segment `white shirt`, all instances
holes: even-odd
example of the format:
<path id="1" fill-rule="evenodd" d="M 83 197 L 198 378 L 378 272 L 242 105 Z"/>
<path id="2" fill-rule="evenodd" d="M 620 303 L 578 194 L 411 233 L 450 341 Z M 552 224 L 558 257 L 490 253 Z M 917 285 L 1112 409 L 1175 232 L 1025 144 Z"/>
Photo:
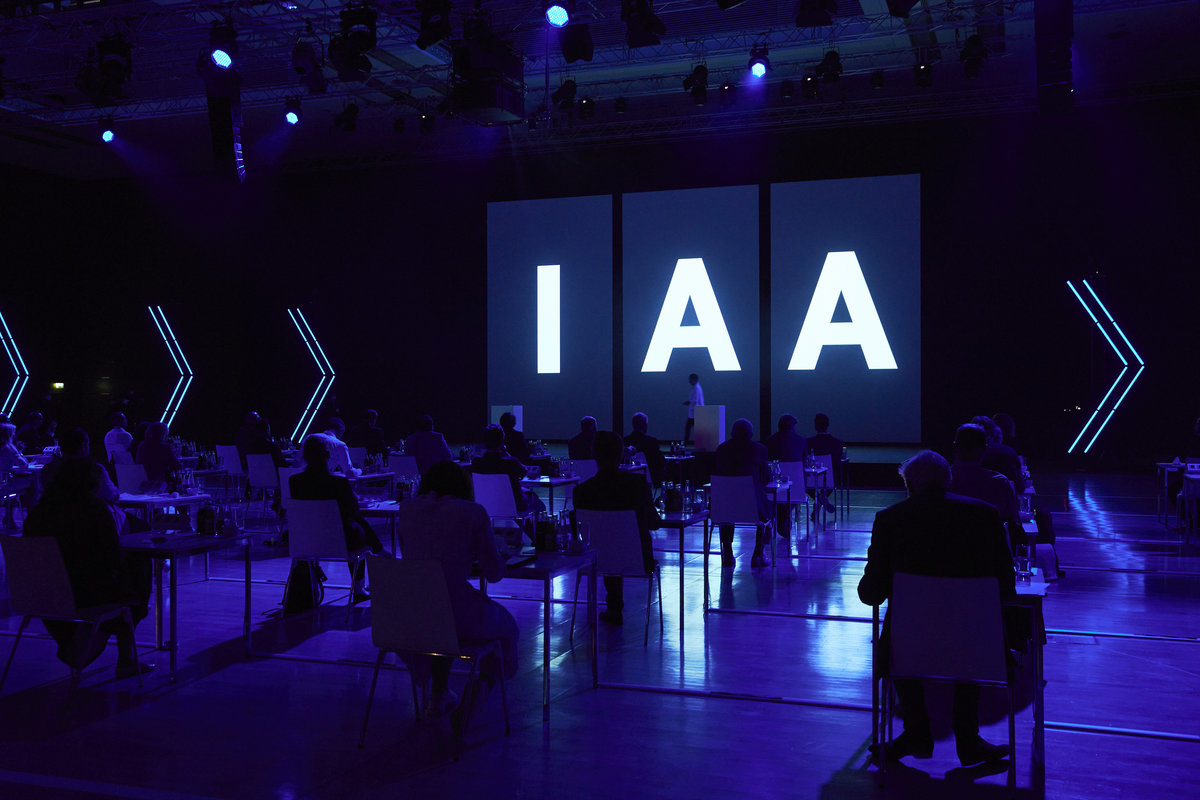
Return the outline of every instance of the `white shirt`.
<path id="1" fill-rule="evenodd" d="M 698 381 L 697 383 L 691 386 L 689 397 L 688 419 L 694 419 L 695 407 L 704 405 L 704 398 L 703 391 Z"/>
<path id="2" fill-rule="evenodd" d="M 347 445 L 332 430 L 310 434 L 310 438 L 314 437 L 322 440 L 330 454 L 329 465 L 329 471 L 335 474 L 341 466 L 341 474 L 348 476 L 355 474 Z"/>
<path id="3" fill-rule="evenodd" d="M 133 442 L 133 438 L 131 434 L 121 427 L 114 427 L 105 434 L 104 443 L 109 463 L 113 461 L 115 457 L 114 452 L 121 451 L 133 455 L 130 451 L 130 447 Z"/>

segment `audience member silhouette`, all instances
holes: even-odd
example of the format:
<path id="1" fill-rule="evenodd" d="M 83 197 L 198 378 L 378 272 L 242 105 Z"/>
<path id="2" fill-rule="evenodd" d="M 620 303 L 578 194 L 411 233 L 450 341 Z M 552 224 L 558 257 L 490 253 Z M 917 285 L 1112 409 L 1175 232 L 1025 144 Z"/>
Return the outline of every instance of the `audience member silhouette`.
<path id="1" fill-rule="evenodd" d="M 662 521 L 654 508 L 649 486 L 640 474 L 619 470 L 624 448 L 621 436 L 609 431 L 602 431 L 595 434 L 594 447 L 598 470 L 594 476 L 575 487 L 573 495 L 575 509 L 604 510 L 632 510 L 636 512 L 641 543 L 643 561 L 647 574 L 654 569 L 655 561 L 653 557 L 650 530 L 660 528 Z M 600 616 L 601 621 L 620 626 L 623 621 L 623 579 L 618 576 L 603 577 L 606 595 L 606 609 Z"/>
<path id="2" fill-rule="evenodd" d="M 767 461 L 767 449 L 763 444 L 753 441 L 753 425 L 743 417 L 733 423 L 730 438 L 716 448 L 713 475 L 726 476 L 752 476 L 757 499 L 759 523 L 756 530 L 755 544 L 751 562 L 752 568 L 766 566 L 763 550 L 766 538 L 763 524 L 772 514 L 771 504 L 766 499 L 765 486 L 768 480 Z M 723 567 L 734 567 L 735 561 L 732 546 L 734 529 L 732 525 L 722 525 L 719 530 L 721 545 Z"/>
<path id="3" fill-rule="evenodd" d="M 699 374 L 691 373 L 688 377 L 690 387 L 688 400 L 682 402 L 687 406 L 687 417 L 683 439 L 685 445 L 691 443 L 695 420 L 695 408 L 705 404 L 703 390 L 699 381 Z"/>
<path id="4" fill-rule="evenodd" d="M 404 445 L 405 454 L 412 456 L 416 459 L 419 473 L 424 474 L 433 464 L 454 459 L 443 435 L 434 430 L 434 420 L 430 415 L 424 414 L 418 420 L 417 430 L 406 438 Z"/>
<path id="5" fill-rule="evenodd" d="M 322 432 L 310 434 L 308 438 L 316 438 L 322 442 L 328 455 L 328 467 L 331 472 L 340 472 L 346 475 L 354 475 L 354 469 L 350 456 L 348 447 L 342 438 L 345 434 L 345 424 L 339 417 L 330 417 Z"/>
<path id="6" fill-rule="evenodd" d="M 814 417 L 814 428 L 816 432 L 814 436 L 807 439 L 809 450 L 814 456 L 830 455 L 832 467 L 836 471 L 839 467 L 843 455 L 844 445 L 842 440 L 832 435 L 828 432 L 830 425 L 830 419 L 825 413 L 817 413 Z M 828 499 L 830 492 L 826 489 L 822 489 L 819 493 L 811 490 L 807 493 L 825 506 L 826 511 L 832 513 L 836 510 L 833 504 Z M 815 509 L 811 516 L 814 520 L 816 516 Z M 832 480 L 835 476 L 829 476 Z"/>
<path id="7" fill-rule="evenodd" d="M 1015 491 L 1024 491 L 1024 484 L 1020 459 L 1015 450 L 1003 443 L 1003 435 L 999 426 L 989 417 L 980 415 L 973 418 L 971 422 L 983 428 L 987 437 L 987 446 L 981 460 L 982 466 L 1003 474 L 1012 484 Z"/>
<path id="8" fill-rule="evenodd" d="M 591 459 L 595 458 L 593 451 L 594 442 L 597 430 L 597 420 L 591 416 L 586 416 L 580 419 L 580 432 L 568 440 L 568 458 L 573 459 Z"/>
<path id="9" fill-rule="evenodd" d="M 516 674 L 518 627 L 511 613 L 472 585 L 472 570 L 477 563 L 480 576 L 493 583 L 505 577 L 505 563 L 497 550 L 489 517 L 483 507 L 473 502 L 471 479 L 460 466 L 449 460 L 436 462 L 423 474 L 417 496 L 400 504 L 396 521 L 401 550 L 405 559 L 435 559 L 442 562 L 459 637 L 474 639 L 500 639 L 501 658 L 481 661 L 477 695 L 466 700 L 461 709 L 466 710 L 483 699 L 502 671 L 510 679 Z M 441 716 L 456 705 L 457 699 L 447 687 L 452 659 L 437 657 L 432 662 L 432 692 L 425 711 L 431 717 Z M 409 667 L 422 671 L 416 663 Z"/>
<path id="10" fill-rule="evenodd" d="M 14 515 L 17 495 L 24 491 L 29 496 L 32 492 L 31 478 L 13 476 L 11 470 L 16 469 L 26 469 L 30 464 L 14 445 L 16 427 L 9 422 L 2 422 L 0 426 L 0 479 L 5 491 L 5 516 L 3 525 L 7 529 L 12 530 L 18 528 Z"/>
<path id="11" fill-rule="evenodd" d="M 908 492 L 908 498 L 876 514 L 864 573 L 858 587 L 859 598 L 868 605 L 879 605 L 889 598 L 895 573 L 950 577 L 993 577 L 998 581 L 1002 600 L 1015 596 L 1015 575 L 1000 516 L 989 504 L 946 493 L 952 479 L 948 463 L 939 454 L 925 450 L 901 464 L 900 472 Z M 956 684 L 952 725 L 955 734 L 957 753 L 963 766 L 1000 760 L 1009 754 L 1009 747 L 990 744 L 979 736 L 978 704 L 980 693 L 979 686 Z M 930 720 L 925 704 L 923 683 L 918 680 L 895 680 L 905 730 L 886 748 L 892 760 L 911 755 L 930 758 L 934 745 Z M 882 669 L 886 670 L 891 638 L 889 609 L 879 647 Z"/>
<path id="12" fill-rule="evenodd" d="M 361 422 L 347 432 L 346 441 L 349 446 L 363 447 L 369 455 L 383 455 L 389 451 L 384 430 L 377 425 L 378 413 L 373 409 L 367 409 L 363 414 Z"/>
<path id="13" fill-rule="evenodd" d="M 503 474 L 509 477 L 517 509 L 522 512 L 542 504 L 536 498 L 523 491 L 520 483 L 526 474 L 524 466 L 505 451 L 505 431 L 497 425 L 489 425 L 483 432 L 484 453 L 472 459 L 472 472 L 480 474 Z"/>
<path id="14" fill-rule="evenodd" d="M 243 424 L 238 429 L 235 434 L 234 442 L 238 452 L 241 463 L 241 467 L 244 472 L 247 468 L 246 457 L 248 453 L 247 447 L 257 437 L 256 424 L 260 417 L 257 412 L 251 411 L 246 414 Z"/>
<path id="15" fill-rule="evenodd" d="M 104 435 L 104 441 L 107 463 L 133 463 L 133 436 L 125 429 L 128 423 L 125 414 L 116 411 L 110 417 L 110 430 Z"/>
<path id="16" fill-rule="evenodd" d="M 982 427 L 973 423 L 967 423 L 957 429 L 954 443 L 955 449 L 955 459 L 951 468 L 952 475 L 949 490 L 954 494 L 974 498 L 989 504 L 996 510 L 1008 528 L 1010 545 L 1024 540 L 1019 504 L 1011 483 L 1001 474 L 982 466 L 981 461 L 986 448 L 986 433 Z"/>
<path id="17" fill-rule="evenodd" d="M 648 435 L 648 418 L 645 413 L 639 412 L 634 414 L 631 421 L 632 431 L 625 439 L 625 444 L 644 454 L 650 474 L 653 485 L 657 487 L 662 484 L 666 476 L 666 461 L 661 451 L 659 442 L 655 437 Z"/>
<path id="18" fill-rule="evenodd" d="M 510 455 L 522 464 L 531 464 L 530 451 L 523 432 L 516 429 L 516 416 L 510 412 L 505 412 L 500 417 L 499 423 L 504 435 L 504 447 Z"/>
<path id="19" fill-rule="evenodd" d="M 136 461 L 144 466 L 148 482 L 153 485 L 166 485 L 173 474 L 180 469 L 180 461 L 166 441 L 168 430 L 167 425 L 161 422 L 154 422 L 147 426 L 145 441 L 138 447 Z"/>
<path id="20" fill-rule="evenodd" d="M 26 418 L 26 422 L 16 431 L 15 440 L 23 449 L 26 454 L 41 454 L 45 447 L 52 446 L 53 442 L 48 439 L 43 428 L 44 422 L 43 415 L 39 412 L 35 411 L 29 413 Z"/>
<path id="21" fill-rule="evenodd" d="M 798 422 L 797 418 L 790 414 L 784 414 L 779 419 L 777 432 L 768 437 L 764 443 L 766 445 L 769 459 L 784 462 L 804 462 L 808 453 L 808 446 L 807 439 L 796 432 Z"/>

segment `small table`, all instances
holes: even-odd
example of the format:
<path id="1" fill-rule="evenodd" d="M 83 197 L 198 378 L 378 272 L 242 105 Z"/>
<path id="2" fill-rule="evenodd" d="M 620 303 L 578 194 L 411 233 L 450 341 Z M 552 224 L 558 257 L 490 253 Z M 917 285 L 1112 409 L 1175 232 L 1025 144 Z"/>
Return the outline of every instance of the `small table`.
<path id="1" fill-rule="evenodd" d="M 400 501 L 388 500 L 371 503 L 365 506 L 360 505 L 359 509 L 363 516 L 369 519 L 375 518 L 387 519 L 391 536 L 393 556 L 398 554 L 396 523 Z"/>
<path id="2" fill-rule="evenodd" d="M 577 476 L 565 477 L 551 477 L 543 475 L 537 478 L 525 478 L 520 481 L 520 485 L 524 488 L 534 489 L 539 488 L 547 488 L 549 493 L 547 505 L 547 512 L 552 514 L 553 510 L 554 488 L 560 486 L 574 485 L 578 483 L 583 479 Z"/>
<path id="3" fill-rule="evenodd" d="M 170 606 L 168 631 L 170 660 L 169 679 L 173 683 L 176 678 L 178 645 L 177 624 L 177 603 L 178 567 L 176 560 L 179 556 L 194 555 L 228 548 L 240 544 L 245 546 L 245 597 L 243 631 L 248 656 L 251 651 L 250 616 L 251 602 L 251 538 L 245 533 L 227 537 L 203 536 L 187 531 L 160 531 L 125 535 L 120 537 L 121 548 L 127 552 L 149 555 L 154 561 L 155 609 L 155 648 L 163 650 L 163 613 L 162 574 L 164 561 L 170 560 L 169 598 Z"/>
<path id="4" fill-rule="evenodd" d="M 1016 587 L 1017 599 L 1014 604 L 1031 607 L 1031 625 L 1030 636 L 1035 686 L 1033 704 L 1034 727 L 1033 748 L 1033 756 L 1036 764 L 1045 766 L 1045 729 L 1043 649 L 1045 641 L 1045 627 L 1043 613 L 1043 602 L 1048 586 L 1044 579 L 1042 571 L 1038 570 L 1028 582 L 1017 581 Z"/>
<path id="5" fill-rule="evenodd" d="M 597 579 L 595 553 L 589 551 L 579 554 L 539 553 L 534 561 L 528 564 L 509 568 L 504 579 L 539 580 L 543 582 L 543 721 L 549 721 L 550 634 L 552 611 L 551 585 L 553 578 L 590 568 L 588 595 L 589 621 L 592 632 L 592 665 L 593 688 L 598 685 L 598 636 L 596 614 L 596 587 Z M 481 580 L 482 588 L 486 592 L 487 583 Z"/>
<path id="6" fill-rule="evenodd" d="M 684 533 L 686 528 L 702 523 L 707 517 L 707 511 L 695 510 L 691 511 L 669 512 L 660 515 L 662 521 L 661 528 L 678 530 L 679 580 L 679 627 L 682 640 L 685 615 L 684 603 L 685 599 L 684 582 L 684 560 L 685 556 L 684 541 Z"/>
<path id="7" fill-rule="evenodd" d="M 200 505 L 213 500 L 213 496 L 203 493 L 192 495 L 187 494 L 174 496 L 167 494 L 137 494 L 122 492 L 117 502 L 119 506 L 126 508 L 134 508 L 143 512 L 143 518 L 149 523 L 149 512 L 156 508 L 179 507 L 191 507 Z"/>

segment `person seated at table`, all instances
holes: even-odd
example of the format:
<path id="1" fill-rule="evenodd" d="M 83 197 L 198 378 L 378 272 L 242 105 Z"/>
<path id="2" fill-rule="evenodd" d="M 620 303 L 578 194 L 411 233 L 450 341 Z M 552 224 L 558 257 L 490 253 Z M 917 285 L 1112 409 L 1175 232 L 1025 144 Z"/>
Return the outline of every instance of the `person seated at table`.
<path id="1" fill-rule="evenodd" d="M 899 467 L 909 497 L 876 514 L 864 572 L 857 589 L 860 599 L 867 605 L 878 606 L 889 598 L 895 573 L 948 577 L 994 577 L 998 582 L 1002 601 L 1015 597 L 1015 573 L 1000 518 L 994 508 L 982 502 L 948 493 L 952 475 L 948 464 L 939 454 L 926 450 L 915 455 Z M 967 684 L 956 684 L 952 722 L 958 756 L 963 766 L 997 761 L 1009 755 L 1009 747 L 990 744 L 979 736 L 978 702 L 981 688 Z M 921 680 L 895 680 L 905 730 L 887 746 L 887 756 L 894 761 L 909 755 L 931 758 L 934 744 Z M 886 671 L 891 639 L 889 607 L 878 649 Z"/>
<path id="2" fill-rule="evenodd" d="M 103 441 L 105 448 L 107 463 L 133 463 L 133 436 L 126 430 L 127 420 L 123 413 L 117 412 L 110 416 L 110 429 L 105 435 Z"/>
<path id="3" fill-rule="evenodd" d="M 807 439 L 795 431 L 799 421 L 792 414 L 784 414 L 779 419 L 777 432 L 768 437 L 764 443 L 767 448 L 768 459 L 784 462 L 804 462 L 808 453 L 808 446 Z M 839 458 L 841 453 L 839 448 L 838 454 Z"/>
<path id="4" fill-rule="evenodd" d="M 536 510 L 540 512 L 546 510 L 543 502 L 531 491 L 524 491 L 520 484 L 526 475 L 525 467 L 506 451 L 504 430 L 496 425 L 489 425 L 483 432 L 484 453 L 472 459 L 471 469 L 473 473 L 484 474 L 503 474 L 509 477 L 517 510 L 522 511 Z"/>
<path id="5" fill-rule="evenodd" d="M 339 417 L 330 417 L 322 432 L 309 434 L 309 438 L 316 438 L 324 443 L 326 451 L 329 455 L 328 460 L 330 472 L 340 472 L 346 475 L 351 475 L 355 474 L 348 447 L 342 438 L 345 434 L 345 424 Z"/>
<path id="6" fill-rule="evenodd" d="M 470 476 L 453 461 L 443 460 L 433 464 L 422 476 L 417 496 L 400 504 L 397 511 L 396 528 L 403 557 L 407 559 L 434 559 L 442 561 L 458 634 L 461 638 L 500 639 L 501 655 L 481 662 L 476 695 L 463 705 L 464 709 L 481 701 L 502 672 L 509 679 L 516 675 L 518 627 L 511 613 L 472 585 L 472 568 L 477 563 L 481 577 L 493 583 L 502 579 L 506 573 L 505 562 L 497 550 L 490 520 L 485 509 L 474 502 Z M 432 692 L 426 706 L 426 714 L 432 717 L 442 716 L 457 704 L 457 697 L 447 688 L 452 659 L 439 657 L 432 661 Z M 409 665 L 421 675 L 423 669 L 415 664 Z"/>
<path id="7" fill-rule="evenodd" d="M 591 416 L 584 416 L 580 421 L 580 432 L 568 440 L 568 458 L 573 459 L 594 459 L 593 446 L 597 430 L 597 420 Z"/>
<path id="8" fill-rule="evenodd" d="M 1024 542 L 1025 538 L 1020 517 L 1020 508 L 1011 483 L 1000 473 L 982 466 L 982 458 L 986 448 L 987 436 L 983 428 L 975 423 L 966 423 L 957 429 L 954 442 L 955 459 L 951 467 L 951 480 L 949 491 L 955 494 L 977 499 L 989 504 L 996 510 L 1007 527 L 1009 544 Z"/>
<path id="9" fill-rule="evenodd" d="M 120 491 L 113 483 L 106 469 L 90 458 L 90 437 L 81 427 L 65 431 L 59 438 L 60 456 L 46 465 L 42 470 L 41 479 L 43 486 L 48 487 L 56 480 L 59 471 L 65 463 L 73 459 L 83 460 L 92 467 L 97 484 L 96 496 L 106 504 L 117 528 L 119 534 L 149 530 L 149 525 L 138 518 L 127 514 L 117 503 L 120 497 Z"/>
<path id="10" fill-rule="evenodd" d="M 146 438 L 137 449 L 136 463 L 142 464 L 145 468 L 148 483 L 154 486 L 166 486 L 171 475 L 181 468 L 180 461 L 166 441 L 168 430 L 167 425 L 161 422 L 154 422 L 147 425 Z"/>
<path id="11" fill-rule="evenodd" d="M 516 429 L 516 416 L 510 412 L 504 412 L 500 417 L 499 423 L 504 433 L 504 445 L 508 453 L 522 464 L 532 464 L 529 447 L 522 431 Z"/>
<path id="12" fill-rule="evenodd" d="M 758 568 L 766 565 L 763 549 L 766 538 L 762 521 L 769 520 L 774 512 L 766 498 L 765 486 L 768 481 L 767 450 L 763 444 L 753 441 L 753 425 L 745 418 L 733 422 L 730 438 L 718 446 L 715 452 L 713 475 L 724 476 L 752 476 L 757 500 L 759 524 L 756 530 L 755 544 L 751 562 L 752 567 Z M 722 525 L 719 530 L 721 543 L 722 566 L 729 569 L 736 565 L 732 547 L 734 529 L 733 525 Z"/>
<path id="13" fill-rule="evenodd" d="M 260 417 L 256 411 L 251 411 L 246 414 L 243 423 L 235 433 L 234 442 L 238 452 L 243 472 L 247 469 L 246 457 L 248 445 L 257 437 L 256 425 Z"/>
<path id="14" fill-rule="evenodd" d="M 632 447 L 645 456 L 652 483 L 656 487 L 661 486 L 666 476 L 666 461 L 660 449 L 659 442 L 656 437 L 648 435 L 648 416 L 644 413 L 638 412 L 633 415 L 631 422 L 632 431 L 624 440 L 626 446 Z"/>
<path id="15" fill-rule="evenodd" d="M 830 455 L 833 467 L 835 471 L 839 466 L 843 455 L 844 445 L 843 441 L 829 433 L 830 419 L 825 413 L 817 413 L 814 417 L 814 427 L 816 435 L 807 439 L 809 452 L 816 456 Z M 833 513 L 837 510 L 829 499 L 829 489 L 820 489 L 819 494 L 813 490 L 809 490 L 808 494 L 823 503 L 827 512 Z M 832 483 L 835 477 L 831 475 L 829 478 Z M 815 509 L 811 517 L 815 519 Z"/>
<path id="16" fill-rule="evenodd" d="M 422 474 L 434 464 L 444 460 L 453 460 L 453 456 L 442 434 L 434 430 L 434 420 L 429 414 L 423 414 L 418 418 L 417 430 L 405 439 L 404 446 L 405 455 L 413 456 L 417 460 L 418 471 Z"/>
<path id="17" fill-rule="evenodd" d="M 999 426 L 989 417 L 981 415 L 974 418 L 970 421 L 984 429 L 987 437 L 987 445 L 981 461 L 982 466 L 1004 475 L 1012 484 L 1015 491 L 1025 491 L 1020 458 L 1014 449 L 1003 442 L 1003 434 Z"/>
<path id="18" fill-rule="evenodd" d="M 1009 413 L 1001 412 L 992 415 L 993 422 L 997 425 L 1000 430 L 1002 443 L 1013 449 L 1020 457 L 1020 448 L 1017 441 L 1015 420 Z M 1017 492 L 1021 491 L 1023 487 L 1013 487 Z"/>
<path id="19" fill-rule="evenodd" d="M 345 477 L 332 474 L 329 469 L 330 454 L 324 439 L 314 435 L 306 438 L 302 450 L 302 455 L 305 465 L 304 470 L 289 477 L 289 491 L 294 500 L 336 500 L 342 519 L 347 550 L 352 552 L 366 546 L 376 555 L 385 551 L 373 528 L 362 513 L 350 483 Z M 352 575 L 353 603 L 368 601 L 369 596 L 363 587 L 365 576 L 365 563 L 360 561 L 357 569 Z"/>
<path id="20" fill-rule="evenodd" d="M 129 605 L 134 626 L 147 616 L 151 577 L 145 559 L 130 559 L 122 553 L 117 528 L 106 504 L 97 497 L 99 486 L 94 465 L 89 459 L 70 458 L 62 462 L 55 477 L 27 518 L 23 534 L 28 537 L 53 537 L 58 543 L 77 607 L 81 608 L 116 603 Z M 76 669 L 82 669 L 96 659 L 103 650 L 110 635 L 116 635 L 118 649 L 117 678 L 136 676 L 134 657 L 134 630 L 120 619 L 102 624 L 99 637 L 89 638 L 90 625 L 46 620 L 45 627 L 58 644 L 58 658 Z M 141 662 L 141 672 L 148 672 L 154 665 Z"/>
<path id="21" fill-rule="evenodd" d="M 32 480 L 27 476 L 15 476 L 10 473 L 14 469 L 28 469 L 29 462 L 13 443 L 17 428 L 9 422 L 0 423 L 0 481 L 5 491 L 5 516 L 3 526 L 11 531 L 18 527 L 14 515 L 17 496 L 22 493 L 29 495 L 32 491 Z"/>
<path id="22" fill-rule="evenodd" d="M 40 412 L 34 411 L 27 415 L 25 424 L 18 428 L 14 438 L 16 443 L 23 448 L 26 454 L 41 454 L 44 448 L 54 443 L 47 440 L 43 427 L 44 418 Z"/>
<path id="23" fill-rule="evenodd" d="M 382 455 L 388 452 L 385 433 L 383 429 L 377 425 L 378 417 L 378 412 L 373 409 L 367 409 L 363 414 L 361 422 L 349 430 L 346 435 L 347 446 L 364 447 L 368 455 Z"/>
<path id="24" fill-rule="evenodd" d="M 648 574 L 655 566 L 650 531 L 661 526 L 662 521 L 654 507 L 649 486 L 641 475 L 619 470 L 624 447 L 621 437 L 614 432 L 601 431 L 595 434 L 594 446 L 598 472 L 592 477 L 574 488 L 574 505 L 576 509 L 601 510 L 635 510 L 637 517 L 643 561 Z M 623 624 L 623 579 L 619 576 L 605 576 L 603 580 L 606 594 L 606 610 L 599 615 L 601 621 L 615 625 Z"/>

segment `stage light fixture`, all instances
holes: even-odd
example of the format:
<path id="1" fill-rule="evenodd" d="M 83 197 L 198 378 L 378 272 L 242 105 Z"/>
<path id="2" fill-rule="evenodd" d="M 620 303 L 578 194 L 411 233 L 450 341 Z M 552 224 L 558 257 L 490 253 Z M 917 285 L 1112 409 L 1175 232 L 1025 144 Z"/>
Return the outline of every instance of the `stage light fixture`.
<path id="1" fill-rule="evenodd" d="M 420 16 L 420 25 L 416 43 L 419 49 L 425 50 L 450 36 L 451 32 L 450 16 L 451 8 L 451 0 L 417 0 L 416 8 Z"/>
<path id="2" fill-rule="evenodd" d="M 577 84 L 575 80 L 571 79 L 566 79 L 555 91 L 551 93 L 550 100 L 562 110 L 569 110 L 574 104 L 577 91 Z"/>
<path id="3" fill-rule="evenodd" d="M 358 104 L 352 102 L 345 106 L 343 110 L 334 116 L 333 120 L 335 127 L 345 132 L 352 132 L 356 131 L 357 125 L 357 121 L 360 111 Z"/>
<path id="4" fill-rule="evenodd" d="M 564 59 L 568 63 L 574 63 L 578 61 L 592 62 L 594 52 L 594 46 L 589 27 L 587 23 L 579 23 L 566 26 L 558 31 L 558 35 L 560 46 Z"/>
<path id="5" fill-rule="evenodd" d="M 285 100 L 284 111 L 284 120 L 288 125 L 295 126 L 302 120 L 300 98 L 289 98 Z"/>
<path id="6" fill-rule="evenodd" d="M 811 71 L 804 74 L 802 79 L 801 90 L 802 97 L 806 99 L 817 99 L 819 92 L 819 88 L 817 74 Z"/>
<path id="7" fill-rule="evenodd" d="M 320 94 L 325 92 L 327 88 L 327 83 L 322 70 L 322 64 L 324 60 L 323 45 L 314 33 L 311 22 L 307 24 L 306 33 L 296 41 L 292 53 L 292 64 L 293 68 L 310 94 Z"/>
<path id="8" fill-rule="evenodd" d="M 112 118 L 106 117 L 100 121 L 100 132 L 99 137 L 102 143 L 108 144 L 114 141 L 115 137 L 115 127 Z"/>
<path id="9" fill-rule="evenodd" d="M 329 46 L 330 60 L 337 71 L 339 79 L 343 81 L 366 81 L 372 70 L 372 65 L 367 53 L 375 48 L 377 43 L 376 27 L 378 14 L 374 9 L 364 4 L 356 5 L 351 4 L 340 12 L 340 32 L 331 37 Z"/>
<path id="10" fill-rule="evenodd" d="M 834 83 L 840 81 L 840 76 L 843 70 L 840 60 L 840 56 L 837 51 L 830 50 L 825 55 L 816 70 L 825 83 Z"/>
<path id="11" fill-rule="evenodd" d="M 914 84 L 919 88 L 930 88 L 933 82 L 932 75 L 932 66 L 927 62 L 921 61 L 914 65 Z"/>
<path id="12" fill-rule="evenodd" d="M 99 73 L 106 83 L 118 87 L 129 79 L 132 73 L 131 46 L 121 34 L 102 37 L 96 48 Z"/>
<path id="13" fill-rule="evenodd" d="M 578 116 L 580 120 L 590 120 L 594 118 L 596 105 L 594 100 L 589 97 L 584 97 L 579 100 L 578 107 Z"/>
<path id="14" fill-rule="evenodd" d="M 976 79 L 979 75 L 989 52 L 980 34 L 976 33 L 968 37 L 963 48 L 960 52 L 960 61 L 962 62 L 965 76 L 970 79 Z"/>
<path id="15" fill-rule="evenodd" d="M 798 0 L 794 14 L 796 27 L 800 28 L 815 27 L 820 27 L 832 25 L 832 18 L 837 10 L 836 0 Z"/>
<path id="16" fill-rule="evenodd" d="M 223 71 L 232 68 L 237 57 L 236 32 L 231 23 L 217 23 L 210 29 L 209 40 L 209 58 L 212 64 Z"/>
<path id="17" fill-rule="evenodd" d="M 702 106 L 706 104 L 708 83 L 708 72 L 706 64 L 698 64 L 693 69 L 692 73 L 683 80 L 683 89 L 689 93 L 695 105 Z"/>
<path id="18" fill-rule="evenodd" d="M 556 28 L 561 28 L 567 25 L 570 21 L 573 3 L 568 0 L 546 0 L 544 12 L 546 20 L 552 26 Z"/>
<path id="19" fill-rule="evenodd" d="M 770 67 L 768 56 L 768 49 L 764 46 L 756 46 L 751 51 L 748 68 L 752 76 L 756 78 L 761 78 L 765 76 Z"/>
<path id="20" fill-rule="evenodd" d="M 780 85 L 780 94 L 783 100 L 789 100 L 794 97 L 795 89 L 794 82 L 789 79 L 784 79 Z"/>
<path id="21" fill-rule="evenodd" d="M 621 13 L 621 18 L 626 24 L 626 43 L 629 48 L 658 45 L 666 31 L 666 26 L 652 11 L 650 0 L 622 0 Z"/>
<path id="22" fill-rule="evenodd" d="M 870 76 L 869 83 L 870 81 L 870 87 L 874 90 L 879 90 L 885 87 L 885 77 L 882 70 L 875 70 Z"/>

